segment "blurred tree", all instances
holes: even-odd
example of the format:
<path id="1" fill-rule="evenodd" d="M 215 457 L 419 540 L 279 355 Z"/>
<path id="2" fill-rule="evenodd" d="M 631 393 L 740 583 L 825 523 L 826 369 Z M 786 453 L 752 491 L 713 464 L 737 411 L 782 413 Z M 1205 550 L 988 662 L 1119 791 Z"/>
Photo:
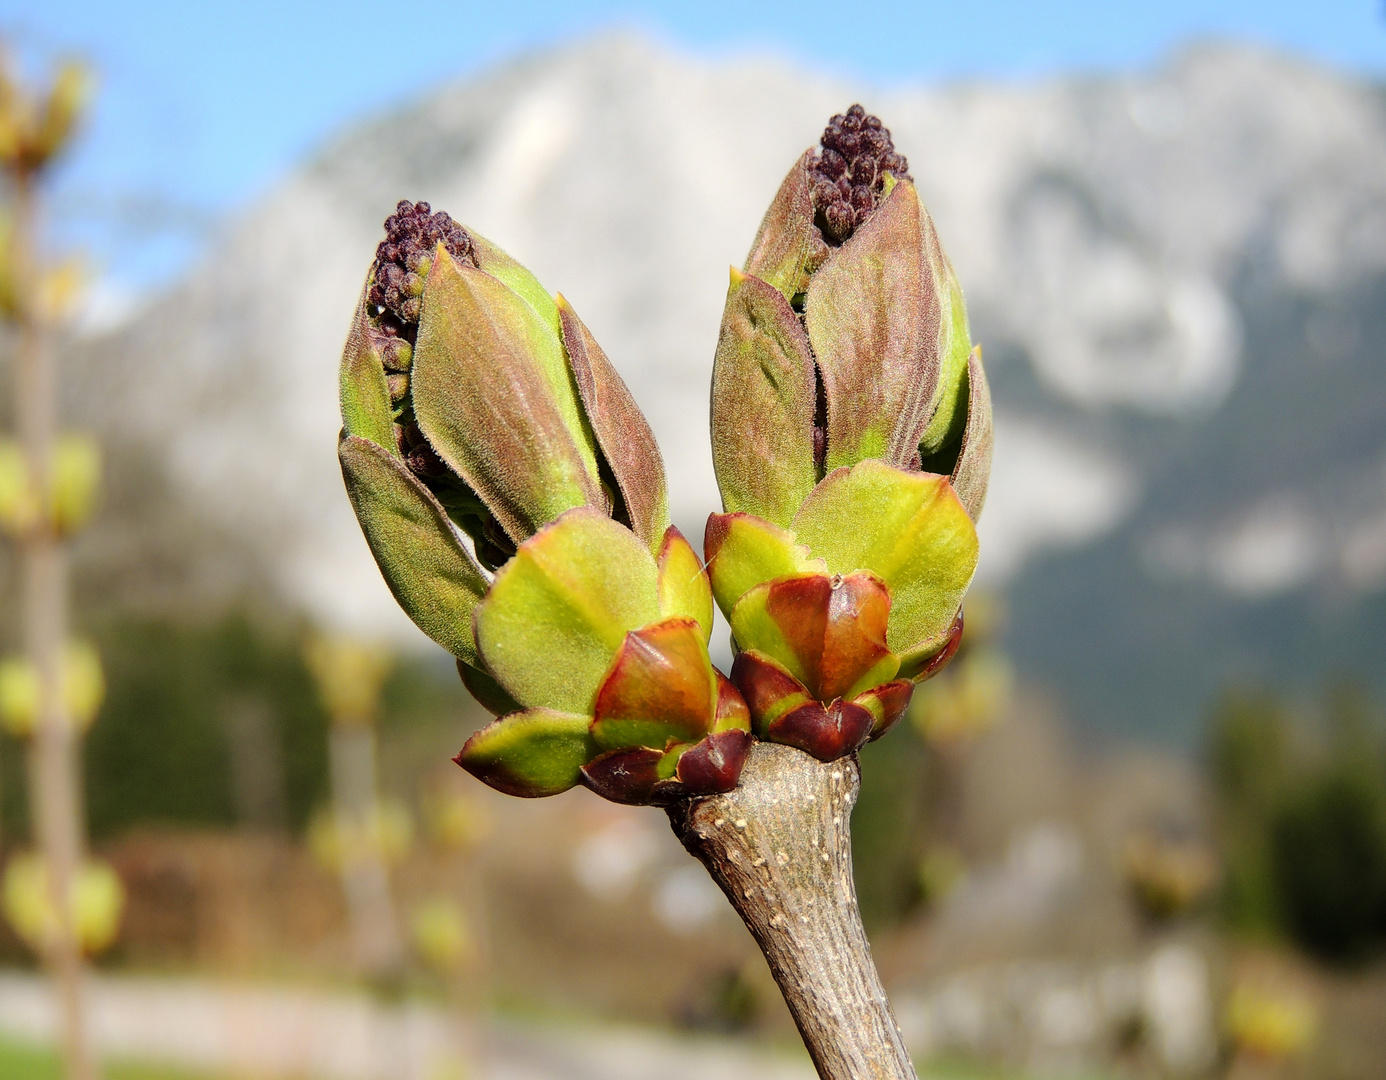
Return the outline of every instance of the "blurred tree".
<path id="1" fill-rule="evenodd" d="M 1002 602 L 992 594 L 974 593 L 966 605 L 966 630 L 955 658 L 939 675 L 915 688 L 908 715 L 910 724 L 901 723 L 889 742 L 869 743 L 860 753 L 862 788 L 853 817 L 854 876 L 864 921 L 871 928 L 895 923 L 920 905 L 936 903 L 961 878 L 966 866 L 959 852 L 962 811 L 962 785 L 967 763 L 978 740 L 1004 717 L 1012 702 L 1014 677 L 1009 659 L 996 643 L 1005 618 Z"/>
<path id="2" fill-rule="evenodd" d="M 92 835 L 108 837 L 139 824 L 157 822 L 206 826 L 261 825 L 247 820 L 235 792 L 233 711 L 251 701 L 264 710 L 267 732 L 274 744 L 279 798 L 289 827 L 301 832 L 314 806 L 325 796 L 327 783 L 327 719 L 302 656 L 299 633 L 290 628 L 274 628 L 242 612 L 204 626 L 187 626 L 164 621 L 125 619 L 113 621 L 99 634 L 108 660 L 110 686 L 107 703 L 89 738 L 85 773 Z"/>
<path id="3" fill-rule="evenodd" d="M 1218 825 L 1224 865 L 1221 904 L 1228 925 L 1244 933 L 1266 935 L 1274 933 L 1280 920 L 1273 873 L 1269 826 L 1288 781 L 1288 715 L 1280 701 L 1268 693 L 1239 690 L 1226 692 L 1211 712 L 1208 763 L 1217 798 Z"/>
<path id="4" fill-rule="evenodd" d="M 307 642 L 306 658 L 331 721 L 329 751 L 332 797 L 332 811 L 315 823 L 313 839 L 318 853 L 338 871 L 346 898 L 359 966 L 374 978 L 388 981 L 400 974 L 404 961 L 404 945 L 389 876 L 389 865 L 403 857 L 409 845 L 412 829 L 407 810 L 402 805 L 380 799 L 375 728 L 380 718 L 383 687 L 394 661 L 390 651 L 380 643 L 343 635 L 320 635 Z M 439 918 L 432 919 L 433 941 L 437 945 Z"/>
<path id="5" fill-rule="evenodd" d="M 1275 819 L 1271 835 L 1275 881 L 1287 928 L 1298 942 L 1325 958 L 1351 961 L 1365 956 L 1386 932 L 1386 788 L 1379 773 L 1344 762 L 1335 762 L 1328 770 L 1307 780 L 1290 798 Z"/>
<path id="6" fill-rule="evenodd" d="M 93 837 L 103 841 L 143 825 L 224 828 L 265 824 L 248 816 L 236 795 L 233 712 L 251 702 L 261 710 L 277 761 L 283 826 L 296 835 L 305 832 L 314 810 L 328 798 L 328 718 L 303 656 L 303 628 L 285 612 L 233 611 L 207 623 L 129 613 L 112 614 L 89 627 L 105 658 L 107 698 L 88 736 L 84 772 L 88 822 Z M 402 659 L 383 687 L 381 726 L 390 733 L 390 754 L 382 785 L 399 794 L 412 794 L 418 772 L 436 763 L 441 750 L 457 748 L 480 719 L 450 665 L 426 656 Z M 0 809 L 12 834 L 24 831 L 28 822 L 22 746 L 0 732 Z"/>
<path id="7" fill-rule="evenodd" d="M 854 878 L 864 923 L 871 930 L 892 925 L 911 911 L 920 899 L 918 868 L 927 848 L 930 802 L 928 795 L 936 770 L 923 739 L 911 725 L 899 724 L 888 743 L 884 740 L 864 746 L 859 756 L 863 779 L 858 801 L 852 817 Z"/>
<path id="8" fill-rule="evenodd" d="M 1213 713 L 1210 763 L 1219 803 L 1221 836 L 1225 861 L 1224 910 L 1231 924 L 1246 931 L 1279 931 L 1322 959 L 1341 962 L 1364 958 L 1386 942 L 1386 761 L 1381 730 L 1364 695 L 1343 686 L 1331 691 L 1316 723 L 1296 737 L 1286 705 L 1265 694 L 1228 695 Z"/>

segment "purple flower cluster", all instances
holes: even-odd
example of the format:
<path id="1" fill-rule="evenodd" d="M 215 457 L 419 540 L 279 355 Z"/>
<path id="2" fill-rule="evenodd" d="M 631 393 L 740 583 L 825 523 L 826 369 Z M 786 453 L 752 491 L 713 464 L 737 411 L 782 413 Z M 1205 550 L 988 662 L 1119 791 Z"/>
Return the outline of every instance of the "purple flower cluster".
<path id="1" fill-rule="evenodd" d="M 385 221 L 386 237 L 377 247 L 374 282 L 370 290 L 369 302 L 389 312 L 403 325 L 418 323 L 421 310 L 424 280 L 438 244 L 442 243 L 453 258 L 475 263 L 472 240 L 463 228 L 443 211 L 432 213 L 429 203 L 400 200 L 394 213 Z"/>
<path id="2" fill-rule="evenodd" d="M 867 114 L 861 105 L 855 103 L 846 113 L 834 116 L 824 131 L 816 161 L 812 165 L 812 196 L 818 224 L 829 242 L 840 244 L 850 237 L 873 212 L 884 192 L 885 177 L 888 173 L 899 179 L 909 179 L 907 160 L 895 151 L 889 131 L 876 116 Z"/>

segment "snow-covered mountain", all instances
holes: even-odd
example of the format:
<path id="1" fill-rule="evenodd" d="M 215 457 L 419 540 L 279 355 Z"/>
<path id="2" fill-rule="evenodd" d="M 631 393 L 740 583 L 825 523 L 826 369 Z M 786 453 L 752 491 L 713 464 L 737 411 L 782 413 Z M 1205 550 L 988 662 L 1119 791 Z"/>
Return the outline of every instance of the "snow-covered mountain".
<path id="1" fill-rule="evenodd" d="M 349 129 L 234 223 L 202 267 L 126 325 L 76 349 L 80 409 L 121 442 L 142 445 L 199 513 L 256 547 L 282 591 L 328 622 L 413 635 L 380 581 L 344 498 L 335 458 L 337 356 L 383 220 L 400 197 L 428 200 L 507 249 L 574 304 L 626 378 L 654 426 L 668 462 L 674 519 L 693 537 L 717 502 L 706 435 L 707 389 L 729 263 L 741 263 L 776 184 L 830 116 L 858 99 L 887 122 L 910 165 L 965 287 L 997 398 L 996 474 L 983 523 L 983 580 L 1012 594 L 1011 646 L 1023 666 L 1058 683 L 1092 722 L 1126 729 L 1186 724 L 1221 679 L 1371 664 L 1386 648 L 1386 390 L 1381 343 L 1386 325 L 1386 100 L 1380 88 L 1292 58 L 1232 45 L 1193 46 L 1158 69 L 1126 75 L 889 90 L 850 84 L 754 57 L 712 63 L 673 53 L 643 38 L 613 35 L 519 60 Z"/>

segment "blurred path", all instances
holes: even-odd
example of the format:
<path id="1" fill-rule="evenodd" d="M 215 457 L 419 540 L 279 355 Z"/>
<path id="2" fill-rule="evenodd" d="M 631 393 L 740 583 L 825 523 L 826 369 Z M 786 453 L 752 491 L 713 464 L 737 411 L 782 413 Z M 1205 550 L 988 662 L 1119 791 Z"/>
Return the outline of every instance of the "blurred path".
<path id="1" fill-rule="evenodd" d="M 501 1023 L 489 1034 L 486 1068 L 467 1061 L 465 1031 L 448 1011 L 423 1003 L 381 1004 L 364 995 L 224 983 L 198 979 L 101 975 L 91 982 L 94 1040 L 100 1054 L 253 1076 L 321 1080 L 426 1080 L 463 1075 L 478 1080 L 680 1080 L 813 1080 L 809 1062 L 777 1057 L 730 1039 L 687 1037 L 635 1029 Z M 46 1044 L 56 1039 L 56 1009 L 45 980 L 29 973 L 0 972 L 0 1036 Z"/>

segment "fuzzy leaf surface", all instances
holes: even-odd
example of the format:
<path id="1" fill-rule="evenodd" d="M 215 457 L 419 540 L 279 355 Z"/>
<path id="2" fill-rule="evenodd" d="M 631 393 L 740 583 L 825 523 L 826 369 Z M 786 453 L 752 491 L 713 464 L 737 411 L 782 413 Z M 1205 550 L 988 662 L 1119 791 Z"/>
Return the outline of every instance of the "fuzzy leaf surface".
<path id="1" fill-rule="evenodd" d="M 560 340 L 532 305 L 497 277 L 455 261 L 440 249 L 429 275 L 414 356 L 412 390 L 416 419 L 434 450 L 478 494 L 513 540 L 521 541 L 566 510 L 583 505 L 603 507 L 595 454 Z"/>
<path id="2" fill-rule="evenodd" d="M 989 387 L 982 363 L 981 351 L 979 346 L 971 352 L 968 363 L 968 398 L 967 417 L 961 449 L 951 477 L 951 484 L 974 523 L 979 519 L 988 489 L 994 442 L 992 411 Z"/>
<path id="3" fill-rule="evenodd" d="M 821 482 L 795 517 L 796 536 L 826 561 L 829 571 L 846 574 L 863 568 L 885 581 L 892 598 L 886 643 L 907 664 L 917 650 L 945 640 L 976 568 L 978 546 L 975 528 L 946 477 L 901 471 L 877 460 L 866 460 L 850 469 L 838 469 Z"/>
<path id="4" fill-rule="evenodd" d="M 339 457 L 348 494 L 370 548 L 390 590 L 407 614 L 424 632 L 457 657 L 472 666 L 480 663 L 472 629 L 473 612 L 490 582 L 459 539 L 444 509 L 423 484 L 386 450 L 364 438 L 348 435 L 339 443 Z"/>
<path id="5" fill-rule="evenodd" d="M 540 797 L 561 793 L 579 783 L 582 767 L 594 754 L 588 730 L 588 717 L 544 709 L 531 709 L 497 719 L 472 735 L 454 760 L 467 771 L 489 785 L 507 794 L 523 797 Z"/>
<path id="6" fill-rule="evenodd" d="M 396 447 L 391 400 L 380 355 L 371 343 L 367 305 L 367 289 L 363 288 L 344 349 L 339 372 L 340 403 L 344 429 L 347 433 L 367 440 L 394 454 Z"/>
<path id="7" fill-rule="evenodd" d="M 497 574 L 490 591 L 476 610 L 477 643 L 486 668 L 519 704 L 591 716 L 595 696 L 628 632 L 658 620 L 656 565 L 648 549 L 629 530 L 589 507 L 569 511 L 524 543 Z"/>
<path id="8" fill-rule="evenodd" d="M 946 288 L 943 325 L 941 329 L 941 362 L 936 405 L 918 444 L 920 454 L 926 458 L 961 439 L 967 415 L 969 358 L 973 352 L 963 292 L 950 265 L 946 265 Z"/>
<path id="9" fill-rule="evenodd" d="M 591 430 L 620 491 L 633 530 L 654 552 L 659 548 L 669 524 L 668 506 L 664 465 L 652 430 L 626 385 L 593 336 L 561 295 L 557 301 L 564 345 Z"/>
<path id="10" fill-rule="evenodd" d="M 814 456 L 813 425 L 816 389 L 813 358 L 807 335 L 785 297 L 765 280 L 733 271 L 714 361 L 711 402 L 712 451 L 715 469 L 726 512 L 749 512 L 784 527 L 817 481 Z"/>
<path id="11" fill-rule="evenodd" d="M 923 213 L 912 183 L 899 182 L 871 217 L 813 274 L 807 294 L 806 320 L 827 403 L 826 468 L 832 469 L 870 458 L 882 458 L 903 466 L 912 458 L 938 386 L 937 353 L 942 307 L 931 268 L 925 260 L 921 232 Z M 897 446 L 896 428 L 918 428 L 913 446 Z"/>
<path id="12" fill-rule="evenodd" d="M 806 287 L 808 270 L 814 257 L 815 248 L 823 243 L 815 226 L 808 167 L 813 151 L 806 152 L 785 177 L 762 221 L 745 265 L 745 272 L 759 278 L 772 286 L 790 301 Z"/>

